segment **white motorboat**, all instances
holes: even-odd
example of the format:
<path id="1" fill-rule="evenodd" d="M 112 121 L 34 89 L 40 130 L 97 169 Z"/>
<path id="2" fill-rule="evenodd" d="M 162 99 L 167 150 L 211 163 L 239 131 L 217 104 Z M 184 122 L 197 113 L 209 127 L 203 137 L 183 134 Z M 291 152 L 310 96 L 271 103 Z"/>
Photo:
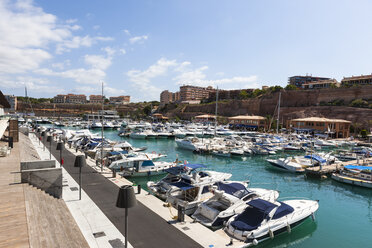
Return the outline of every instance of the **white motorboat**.
<path id="1" fill-rule="evenodd" d="M 91 129 L 100 128 L 102 128 L 102 123 L 100 122 L 93 122 L 90 126 Z"/>
<path id="2" fill-rule="evenodd" d="M 133 177 L 150 176 L 164 174 L 166 173 L 166 170 L 177 165 L 176 163 L 170 162 L 155 162 L 147 156 L 140 155 L 138 156 L 128 157 L 115 161 L 110 164 L 109 168 L 117 170 L 119 168 L 121 172 L 119 173 L 124 177 Z"/>
<path id="3" fill-rule="evenodd" d="M 199 139 L 195 137 L 187 137 L 183 139 L 177 139 L 175 140 L 177 145 L 177 147 L 188 150 L 194 151 L 199 149 L 199 146 L 196 144 L 200 143 Z"/>
<path id="4" fill-rule="evenodd" d="M 348 165 L 344 167 L 344 169 L 339 172 L 335 173 L 333 173 L 331 177 L 335 180 L 344 183 L 359 186 L 368 188 L 372 188 L 372 166 L 364 166 Z"/>
<path id="5" fill-rule="evenodd" d="M 164 200 L 166 200 L 168 192 L 174 190 L 178 189 L 178 186 L 183 183 L 191 185 L 210 184 L 221 181 L 228 180 L 232 174 L 212 171 L 197 170 L 201 168 L 205 168 L 205 166 L 200 164 L 188 164 L 180 166 L 174 167 L 167 170 L 168 175 L 158 182 L 149 181 L 147 184 L 149 190 L 155 195 Z"/>
<path id="6" fill-rule="evenodd" d="M 242 212 L 246 207 L 247 202 L 253 199 L 260 198 L 270 201 L 274 201 L 278 198 L 279 194 L 277 191 L 258 188 L 247 188 L 247 184 L 240 182 L 219 182 L 214 185 L 214 196 L 200 205 L 192 216 L 192 218 L 206 226 L 214 228 L 218 228 L 222 226 L 224 222 L 234 215 Z"/>
<path id="7" fill-rule="evenodd" d="M 311 215 L 314 219 L 314 214 L 319 207 L 318 201 L 310 200 L 291 200 L 280 202 L 274 202 L 274 203 L 260 199 L 255 199 L 248 202 L 245 210 L 241 213 L 229 219 L 224 229 L 227 234 L 231 237 L 244 242 L 246 244 L 240 247 L 248 247 L 259 243 L 267 239 L 274 238 L 274 236 L 284 232 L 290 233 L 292 228 L 300 224 Z"/>
<path id="8" fill-rule="evenodd" d="M 231 157 L 231 153 L 229 151 L 223 150 L 213 150 L 211 154 L 216 156 L 223 157 Z"/>
<path id="9" fill-rule="evenodd" d="M 236 148 L 238 149 L 234 149 L 230 150 L 230 154 L 233 156 L 243 156 L 244 154 L 244 150 L 242 149 Z"/>
<path id="10" fill-rule="evenodd" d="M 143 132 L 134 132 L 130 133 L 129 137 L 133 139 L 146 139 L 147 137 L 147 133 Z"/>

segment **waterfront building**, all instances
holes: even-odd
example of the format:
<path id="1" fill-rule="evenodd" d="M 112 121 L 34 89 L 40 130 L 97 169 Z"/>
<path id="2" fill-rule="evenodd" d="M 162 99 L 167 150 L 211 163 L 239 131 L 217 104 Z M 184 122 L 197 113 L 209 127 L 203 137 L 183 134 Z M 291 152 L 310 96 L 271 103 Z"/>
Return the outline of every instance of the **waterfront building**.
<path id="1" fill-rule="evenodd" d="M 351 122 L 346 120 L 338 119 L 330 119 L 319 117 L 309 117 L 307 118 L 301 118 L 289 120 L 287 122 L 287 129 L 291 129 L 298 132 L 305 132 L 312 133 L 310 132 L 319 133 L 324 133 L 329 135 L 335 138 L 345 138 L 349 137 L 349 133 L 350 127 Z"/>
<path id="2" fill-rule="evenodd" d="M 17 109 L 17 97 L 13 95 L 4 95 L 6 99 L 10 105 L 10 108 L 6 108 L 5 111 L 10 112 L 15 112 Z"/>
<path id="3" fill-rule="evenodd" d="M 156 113 L 152 114 L 152 116 L 154 120 L 155 121 L 159 122 L 168 120 L 169 118 L 165 116 L 162 115 L 164 114 L 159 113 Z"/>
<path id="4" fill-rule="evenodd" d="M 89 102 L 91 103 L 102 104 L 103 100 L 104 102 L 104 97 L 101 95 L 90 95 L 89 98 Z"/>
<path id="5" fill-rule="evenodd" d="M 180 92 L 174 92 L 176 93 L 170 92 L 167 90 L 165 90 L 161 92 L 160 97 L 160 105 L 163 106 L 169 103 L 175 102 L 179 102 L 180 100 Z"/>
<path id="6" fill-rule="evenodd" d="M 56 96 L 54 96 L 53 101 L 53 103 L 66 103 L 66 99 L 67 95 L 59 94 Z"/>
<path id="7" fill-rule="evenodd" d="M 90 114 L 86 114 L 85 117 L 85 119 L 89 121 L 94 120 L 101 120 L 102 116 L 104 117 L 104 120 L 117 120 L 121 117 L 117 114 L 117 111 L 113 110 L 100 110 L 96 113 Z"/>
<path id="8" fill-rule="evenodd" d="M 87 101 L 86 96 L 82 94 L 77 95 L 75 94 L 70 94 L 66 95 L 66 103 L 81 104 L 85 104 Z"/>
<path id="9" fill-rule="evenodd" d="M 81 104 L 85 104 L 87 101 L 86 96 L 83 94 L 69 94 L 65 95 L 63 94 L 59 94 L 53 98 L 53 103 L 66 103 Z"/>
<path id="10" fill-rule="evenodd" d="M 341 80 L 341 84 L 344 85 L 372 85 L 372 74 L 370 75 L 363 75 L 359 76 L 345 77 Z"/>
<path id="11" fill-rule="evenodd" d="M 340 83 L 335 79 L 332 79 L 328 80 L 324 80 L 314 81 L 303 83 L 301 87 L 304 89 L 314 89 L 331 88 L 332 86 L 332 85 L 336 87 L 340 87 Z"/>
<path id="12" fill-rule="evenodd" d="M 216 91 L 215 89 L 210 86 L 208 87 L 203 87 L 187 85 L 184 85 L 180 87 L 180 101 L 184 103 L 190 103 L 190 101 L 194 102 L 199 101 L 199 102 L 204 99 L 208 99 L 211 92 Z"/>
<path id="13" fill-rule="evenodd" d="M 130 96 L 120 96 L 116 97 L 111 97 L 109 98 L 110 104 L 117 104 L 119 105 L 124 104 L 128 104 L 130 101 Z"/>
<path id="14" fill-rule="evenodd" d="M 200 123 L 208 123 L 215 122 L 216 118 L 216 116 L 214 115 L 205 114 L 203 115 L 199 115 L 194 117 L 194 121 Z"/>
<path id="15" fill-rule="evenodd" d="M 308 83 L 313 82 L 317 82 L 325 80 L 332 80 L 331 78 L 321 77 L 315 77 L 307 75 L 305 76 L 295 76 L 289 77 L 288 82 L 288 84 L 293 85 L 299 88 L 302 88 L 302 85 Z"/>
<path id="16" fill-rule="evenodd" d="M 229 122 L 229 126 L 232 128 L 242 128 L 256 130 L 262 129 L 266 130 L 268 125 L 267 126 L 267 121 L 265 117 L 259 116 L 258 116 L 239 115 L 239 116 L 230 117 L 228 118 Z"/>

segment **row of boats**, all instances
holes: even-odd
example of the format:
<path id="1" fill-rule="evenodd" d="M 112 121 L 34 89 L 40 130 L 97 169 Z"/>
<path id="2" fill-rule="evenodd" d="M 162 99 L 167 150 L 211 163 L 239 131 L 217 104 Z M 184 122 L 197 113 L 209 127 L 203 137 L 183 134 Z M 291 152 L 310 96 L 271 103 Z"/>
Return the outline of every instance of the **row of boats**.
<path id="1" fill-rule="evenodd" d="M 230 181 L 231 174 L 212 171 L 199 170 L 205 166 L 198 164 L 186 164 L 186 165 L 175 167 L 167 170 L 168 175 L 158 182 L 149 181 L 147 184 L 148 188 L 152 193 L 176 208 L 180 209 L 186 214 L 192 217 L 196 221 L 214 230 L 222 228 L 231 238 L 244 242 L 246 246 L 255 245 L 280 233 L 285 232 L 290 232 L 291 229 L 305 220 L 310 216 L 314 216 L 319 206 L 318 201 L 301 199 L 278 201 L 279 193 L 278 191 L 259 188 L 253 188 L 249 187 L 249 182 Z"/>

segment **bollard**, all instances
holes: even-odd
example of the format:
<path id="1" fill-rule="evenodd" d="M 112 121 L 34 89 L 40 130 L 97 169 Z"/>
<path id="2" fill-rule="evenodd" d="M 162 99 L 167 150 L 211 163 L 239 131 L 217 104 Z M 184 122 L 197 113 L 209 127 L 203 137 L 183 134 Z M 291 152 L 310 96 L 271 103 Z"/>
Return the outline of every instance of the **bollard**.
<path id="1" fill-rule="evenodd" d="M 141 192 L 141 185 L 139 183 L 137 186 L 137 193 L 140 194 Z"/>
<path id="2" fill-rule="evenodd" d="M 114 169 L 112 170 L 112 174 L 113 176 L 111 177 L 116 178 L 116 170 Z"/>
<path id="3" fill-rule="evenodd" d="M 182 222 L 184 222 L 184 207 L 180 205 L 178 205 L 178 210 L 177 221 Z"/>
<path id="4" fill-rule="evenodd" d="M 13 137 L 9 137 L 8 144 L 9 147 L 12 148 L 13 148 Z"/>

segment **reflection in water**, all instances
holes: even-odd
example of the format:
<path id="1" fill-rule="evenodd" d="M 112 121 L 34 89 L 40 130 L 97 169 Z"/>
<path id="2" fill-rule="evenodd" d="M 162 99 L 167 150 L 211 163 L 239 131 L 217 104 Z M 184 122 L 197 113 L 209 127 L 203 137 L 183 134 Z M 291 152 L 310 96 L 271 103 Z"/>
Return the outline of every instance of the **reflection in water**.
<path id="1" fill-rule="evenodd" d="M 284 247 L 299 246 L 299 248 L 306 239 L 311 238 L 317 227 L 317 223 L 315 222 L 309 217 L 300 225 L 292 229 L 291 233 L 285 232 L 274 237 L 274 239 L 265 241 L 259 244 L 257 247 L 281 248 Z"/>

